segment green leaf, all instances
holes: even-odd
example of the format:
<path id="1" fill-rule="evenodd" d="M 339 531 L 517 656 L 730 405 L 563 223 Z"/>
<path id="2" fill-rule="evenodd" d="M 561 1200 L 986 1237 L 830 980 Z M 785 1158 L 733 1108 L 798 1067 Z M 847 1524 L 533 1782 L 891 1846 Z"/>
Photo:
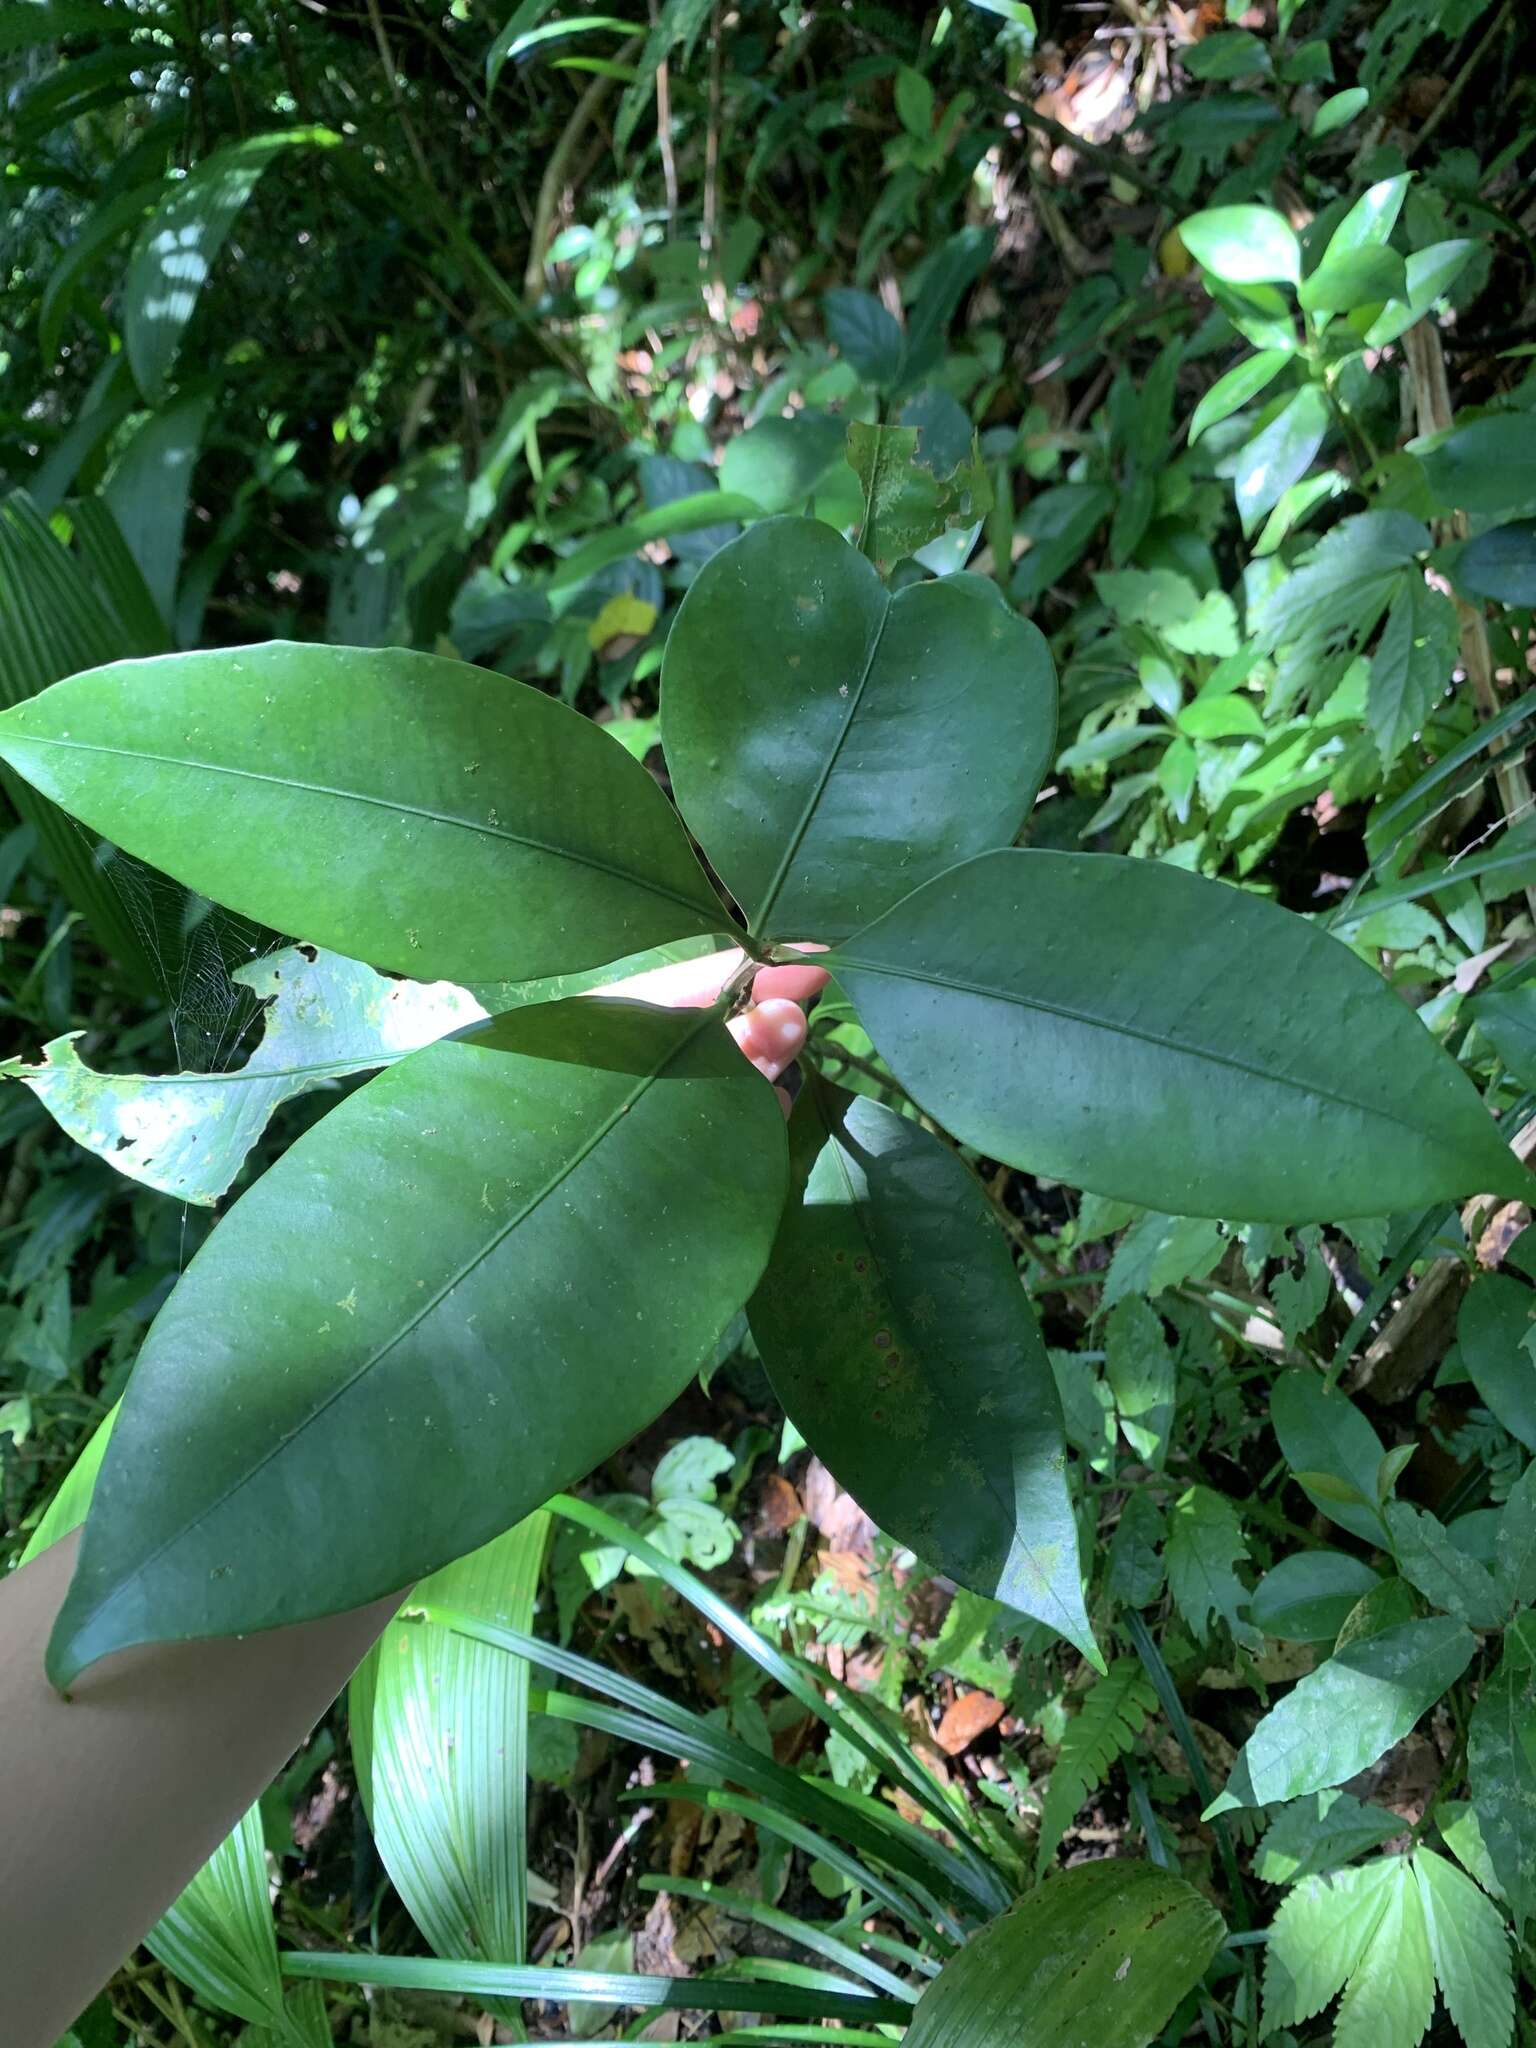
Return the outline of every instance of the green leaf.
<path id="1" fill-rule="evenodd" d="M 1478 1278 L 1467 1292 L 1457 1318 L 1457 1342 L 1464 1365 L 1482 1402 L 1508 1431 L 1529 1450 L 1536 1451 L 1536 1361 L 1526 1346 L 1536 1314 L 1536 1291 L 1507 1275 L 1496 1274 Z"/>
<path id="2" fill-rule="evenodd" d="M 1473 1807 L 1490 1862 L 1519 1929 L 1536 1909 L 1536 1843 L 1530 1818 L 1536 1811 L 1536 1619 L 1528 1613 L 1517 1616 L 1506 1633 L 1503 1657 L 1492 1675 L 1483 1682 L 1468 1726 L 1468 1771 Z"/>
<path id="3" fill-rule="evenodd" d="M 1400 1815 L 1362 1803 L 1343 1791 L 1329 1789 L 1313 1793 L 1284 1806 L 1267 1828 L 1255 1852 L 1254 1872 L 1268 1884 L 1290 1884 L 1334 1868 L 1403 1832 L 1403 1821 Z"/>
<path id="4" fill-rule="evenodd" d="M 103 498 L 121 530 L 166 629 L 177 623 L 177 595 L 191 484 L 212 407 L 207 394 L 183 398 L 146 418 L 129 440 L 106 487 Z"/>
<path id="5" fill-rule="evenodd" d="M 710 559 L 688 592 L 667 644 L 661 702 L 668 763 L 680 809 L 759 934 L 821 941 L 840 937 L 961 857 L 1014 840 L 1052 760 L 1055 732 L 1054 670 L 1042 635 L 1011 612 L 992 583 L 966 574 L 915 584 L 891 597 L 868 562 L 829 528 L 811 520 L 778 520 L 757 525 Z"/>
<path id="6" fill-rule="evenodd" d="M 1131 1749 L 1156 1705 L 1156 1694 L 1138 1659 L 1121 1656 L 1089 1690 L 1077 1713 L 1069 1720 L 1053 1768 L 1042 1811 L 1035 1863 L 1037 1879 L 1052 1861 L 1068 1826 L 1093 1791 L 1101 1784 L 1119 1757 Z"/>
<path id="7" fill-rule="evenodd" d="M 1310 1877 L 1297 1885 L 1282 1902 L 1270 1929 L 1265 1958 L 1263 2029 L 1266 2036 L 1281 2027 L 1299 2025 L 1325 2009 L 1355 1973 L 1369 1949 L 1397 1880 L 1401 1859 L 1385 1858 L 1364 1866 Z"/>
<path id="8" fill-rule="evenodd" d="M 1158 1471 L 1166 1460 L 1173 1420 L 1176 1395 L 1176 1370 L 1160 1318 L 1146 1301 L 1134 1298 L 1117 1303 L 1104 1325 L 1105 1374 L 1115 1398 L 1121 1429 L 1138 1456 Z"/>
<path id="9" fill-rule="evenodd" d="M 1525 1087 L 1536 1087 L 1536 986 L 1527 983 L 1507 990 L 1496 988 L 1469 1005 L 1469 1012 L 1511 1073 Z"/>
<path id="10" fill-rule="evenodd" d="M 1502 1899 L 1503 1895 L 1483 1838 L 1475 1809 L 1469 1801 L 1443 1801 L 1435 1808 L 1435 1817 L 1442 1839 L 1461 1864 L 1491 1896 Z"/>
<path id="11" fill-rule="evenodd" d="M 1407 288 L 1404 260 L 1394 249 L 1369 245 L 1336 255 L 1332 244 L 1320 263 L 1298 288 L 1298 301 L 1308 313 L 1343 313 L 1403 296 Z"/>
<path id="12" fill-rule="evenodd" d="M 1526 510 L 1536 499 L 1536 413 L 1521 411 L 1492 415 L 1454 428 L 1431 447 L 1409 444 L 1418 455 L 1430 488 L 1440 504 L 1486 515 Z"/>
<path id="13" fill-rule="evenodd" d="M 350 1699 L 355 1746 L 365 1725 L 366 1805 L 372 1836 L 396 1890 L 434 1951 L 515 1964 L 525 1962 L 527 1897 L 526 1773 L 528 1666 L 436 1623 L 396 1621 L 387 1628 L 352 1681 Z M 530 1628 L 550 1520 L 542 1509 L 480 1548 L 430 1576 L 413 1590 L 413 1600 L 447 1606 Z"/>
<path id="14" fill-rule="evenodd" d="M 1443 1616 L 1399 1624 L 1349 1644 L 1299 1682 L 1261 1721 L 1239 1755 L 1224 1792 L 1207 1811 L 1207 1817 L 1236 1808 L 1264 1805 L 1342 1783 L 1370 1764 L 1406 1734 L 1466 1668 L 1475 1652 L 1475 1639 L 1461 1623 Z"/>
<path id="15" fill-rule="evenodd" d="M 1468 2048 L 1507 2048 L 1514 2028 L 1514 1994 L 1509 1943 L 1503 1917 L 1473 1882 L 1447 1860 L 1421 1846 L 1414 1852 L 1413 1865 L 1434 1971 L 1449 2013 Z"/>
<path id="16" fill-rule="evenodd" d="M 778 1397 L 808 1443 L 872 1517 L 931 1566 L 972 1590 L 1044 1621 L 1099 1662 L 1085 1610 L 1060 1411 L 1049 1362 L 1014 1263 L 971 1171 L 932 1135 L 867 1097 L 848 1097 L 819 1084 L 802 1090 L 792 1124 L 792 1182 L 805 1193 L 787 1209 L 769 1266 L 749 1307 L 751 1327 Z"/>
<path id="17" fill-rule="evenodd" d="M 1190 75 L 1204 81 L 1223 81 L 1241 77 L 1271 74 L 1271 61 L 1268 46 L 1257 36 L 1245 29 L 1226 29 L 1207 34 L 1199 41 L 1185 46 L 1180 53 L 1180 62 Z"/>
<path id="18" fill-rule="evenodd" d="M 905 2048 L 977 2048 L 977 2043 L 1008 2043 L 1010 2048 L 1143 2048 L 1157 2037 L 1185 1995 L 1198 1983 L 1225 1932 L 1219 1913 L 1202 1895 L 1178 1876 L 1127 1860 L 1104 1860 L 1058 1874 L 972 1939 L 922 1996 L 904 2039 Z"/>
<path id="19" fill-rule="evenodd" d="M 1169 1590 L 1181 1617 L 1202 1644 L 1210 1639 L 1212 1617 L 1223 1619 L 1236 1641 L 1257 1652 L 1262 1645 L 1258 1634 L 1240 1610 L 1247 1610 L 1251 1595 L 1232 1567 L 1248 1555 L 1240 1517 L 1233 1504 L 1207 1486 L 1195 1485 L 1182 1494 L 1171 1508 L 1166 1558 Z"/>
<path id="20" fill-rule="evenodd" d="M 1225 283 L 1240 285 L 1271 282 L 1299 284 L 1301 275 L 1301 250 L 1295 234 L 1283 217 L 1272 209 L 1253 204 L 1219 207 L 1195 215 L 1181 224 L 1179 234 L 1189 254 L 1206 270 Z"/>
<path id="21" fill-rule="evenodd" d="M 361 1604 L 477 1547 L 608 1455 L 679 1391 L 763 1270 L 784 1195 L 785 1146 L 777 1102 L 712 1016 L 578 998 L 515 1012 L 468 1039 L 435 1044 L 377 1077 L 304 1135 L 234 1209 L 189 1267 L 146 1339 L 125 1398 L 50 1654 L 56 1684 L 125 1643 L 248 1631 Z"/>
<path id="22" fill-rule="evenodd" d="M 1497 1629 L 1503 1620 L 1504 1606 L 1490 1572 L 1456 1545 L 1435 1516 L 1404 1502 L 1389 1502 L 1384 1515 L 1400 1572 L 1434 1606 L 1478 1629 Z"/>
<path id="23" fill-rule="evenodd" d="M 1369 104 L 1369 90 L 1362 86 L 1355 86 L 1332 94 L 1318 106 L 1307 131 L 1312 142 L 1321 141 L 1355 119 Z"/>
<path id="24" fill-rule="evenodd" d="M 85 1065 L 75 1047 L 81 1031 L 46 1043 L 42 1067 L 16 1060 L 0 1063 L 0 1075 L 26 1084 L 71 1137 L 124 1175 L 183 1201 L 212 1205 L 227 1191 L 279 1105 L 304 1092 L 387 1064 L 486 1015 L 480 1004 L 454 985 L 391 980 L 341 956 L 293 946 L 235 971 L 232 980 L 267 1001 L 261 1041 L 241 1068 L 166 1076 L 102 1074 Z"/>
<path id="25" fill-rule="evenodd" d="M 1295 1371 L 1279 1375 L 1270 1392 L 1270 1416 L 1285 1459 L 1310 1500 L 1325 1516 L 1371 1545 L 1385 1546 L 1385 1528 L 1379 1511 L 1377 1483 L 1384 1447 L 1368 1420 L 1343 1394 L 1328 1391 L 1315 1372 Z M 1323 1475 L 1342 1483 L 1325 1491 L 1313 1482 Z"/>
<path id="26" fill-rule="evenodd" d="M 1390 1860 L 1382 1911 L 1369 1944 L 1345 1990 L 1334 2025 L 1333 2048 L 1380 2048 L 1388 2041 L 1396 2048 L 1417 2048 L 1433 2018 L 1435 1991 L 1434 1976 L 1422 1901 L 1407 1857 Z"/>
<path id="27" fill-rule="evenodd" d="M 866 509 L 859 550 L 883 572 L 918 551 L 952 526 L 972 526 L 990 510 L 991 494 L 986 469 L 975 451 L 944 479 L 918 459 L 919 428 L 875 425 L 854 421 L 848 428 L 848 462 L 860 482 Z"/>
<path id="28" fill-rule="evenodd" d="M 1174 1213 L 1294 1222 L 1370 1212 L 1386 1183 L 1404 1208 L 1483 1188 L 1515 1194 L 1529 1184 L 1464 1075 L 1370 968 L 1326 934 L 1255 896 L 1150 860 L 1010 849 L 972 859 L 930 882 L 829 956 L 883 1058 L 925 1110 L 969 1146 L 1021 1169 Z"/>
<path id="29" fill-rule="evenodd" d="M 573 589 L 612 564 L 633 555 L 654 541 L 674 539 L 714 528 L 724 523 L 757 517 L 759 509 L 753 498 L 740 493 L 728 493 L 712 486 L 707 489 L 671 498 L 587 539 L 567 554 L 550 576 L 546 587 L 550 593 Z"/>
<path id="30" fill-rule="evenodd" d="M 1187 438 L 1191 446 L 1211 426 L 1226 418 L 1264 390 L 1292 358 L 1291 352 L 1283 349 L 1265 349 L 1245 358 L 1216 381 L 1200 400 L 1190 421 Z"/>
<path id="31" fill-rule="evenodd" d="M 1384 629 L 1370 665 L 1369 721 L 1385 766 L 1390 768 L 1450 687 L 1459 649 L 1459 626 L 1454 605 L 1419 576 L 1409 575 L 1392 601 Z"/>
<path id="32" fill-rule="evenodd" d="M 1494 1574 L 1499 1596 L 1510 1607 L 1524 1607 L 1536 1603 L 1536 1463 L 1528 1465 L 1511 1490 L 1498 1519 L 1495 1543 Z"/>
<path id="33" fill-rule="evenodd" d="M 1301 1551 L 1283 1559 L 1261 1578 L 1250 1599 L 1253 1622 L 1268 1636 L 1291 1642 L 1333 1642 L 1353 1606 L 1378 1582 L 1378 1573 L 1353 1555 L 1330 1550 Z"/>
<path id="34" fill-rule="evenodd" d="M 1252 531 L 1260 519 L 1307 470 L 1327 435 L 1330 419 L 1326 395 L 1319 384 L 1309 383 L 1299 388 L 1283 407 L 1233 458 L 1233 479 L 1236 502 L 1245 533 Z"/>
<path id="35" fill-rule="evenodd" d="M 1536 607 L 1536 521 L 1528 520 L 1495 527 L 1468 541 L 1457 556 L 1452 573 L 1458 589 L 1471 596 L 1523 608 Z"/>
<path id="36" fill-rule="evenodd" d="M 229 908 L 382 968 L 467 983 L 574 971 L 675 938 L 720 931 L 727 921 L 655 781 L 594 725 L 537 691 L 458 662 L 410 652 L 274 644 L 119 664 L 73 676 L 0 717 L 0 758 L 87 824 Z"/>
<path id="37" fill-rule="evenodd" d="M 874 293 L 839 286 L 822 295 L 823 318 L 828 339 L 864 382 L 880 389 L 894 385 L 900 373 L 905 339 L 901 326 Z"/>
<path id="38" fill-rule="evenodd" d="M 801 511 L 834 466 L 841 465 L 845 443 L 845 425 L 827 415 L 806 409 L 787 417 L 768 417 L 726 442 L 718 472 L 722 491 L 752 500 L 767 515 Z"/>
<path id="39" fill-rule="evenodd" d="M 259 1807 L 253 1805 L 146 1937 L 146 1945 L 166 1967 L 207 2001 L 248 2021 L 280 2026 L 283 2016 L 283 1990 L 268 1890 L 266 1858 Z"/>
<path id="40" fill-rule="evenodd" d="M 122 308 L 125 348 L 138 386 L 152 405 L 162 398 L 187 325 L 197 305 L 199 293 L 236 218 L 272 159 L 291 146 L 326 147 L 341 143 L 341 136 L 321 127 L 303 127 L 247 137 L 208 156 L 175 185 L 144 226 L 136 242 L 124 285 Z"/>
<path id="41" fill-rule="evenodd" d="M 1382 349 L 1426 315 L 1454 283 L 1483 243 L 1468 238 L 1440 242 L 1409 254 L 1405 262 L 1405 294 L 1379 311 L 1364 327 L 1363 340 L 1368 348 Z M 1355 317 L 1360 321 L 1369 309 Z"/>
<path id="42" fill-rule="evenodd" d="M 1110 1545 L 1106 1587 L 1110 1595 L 1140 1609 L 1150 1605 L 1162 1590 L 1166 1575 L 1164 1562 L 1160 1552 L 1166 1537 L 1166 1519 L 1149 1493 L 1140 1489 L 1129 1492 Z"/>

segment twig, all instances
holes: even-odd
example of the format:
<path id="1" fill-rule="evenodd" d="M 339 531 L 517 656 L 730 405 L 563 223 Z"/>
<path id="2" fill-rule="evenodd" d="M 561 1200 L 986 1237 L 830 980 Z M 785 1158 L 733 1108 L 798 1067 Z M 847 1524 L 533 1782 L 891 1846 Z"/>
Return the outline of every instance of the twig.
<path id="1" fill-rule="evenodd" d="M 426 191 L 443 212 L 447 211 L 438 192 L 429 163 L 409 113 L 394 62 L 390 43 L 378 6 L 378 0 L 366 0 L 367 10 L 375 41 L 388 84 L 392 103 Z"/>
<path id="2" fill-rule="evenodd" d="M 530 248 L 524 278 L 524 298 L 531 303 L 539 297 L 544 283 L 544 254 L 570 162 L 577 149 L 584 140 L 600 106 L 611 93 L 617 81 L 612 75 L 595 75 L 579 99 L 551 153 L 539 189 L 532 226 Z M 638 37 L 622 47 L 616 61 L 620 67 L 627 66 L 639 51 Z"/>
<path id="3" fill-rule="evenodd" d="M 1510 0 L 1504 0 L 1485 33 L 1479 40 L 1404 153 L 1404 163 L 1411 163 L 1415 156 L 1431 138 L 1473 75 L 1505 24 L 1510 8 Z"/>
<path id="4" fill-rule="evenodd" d="M 679 202 L 679 192 L 672 133 L 669 63 L 664 55 L 655 74 L 655 91 L 658 143 L 664 178 L 669 236 L 675 234 Z M 658 0 L 649 0 L 649 15 L 653 32 L 658 24 Z"/>

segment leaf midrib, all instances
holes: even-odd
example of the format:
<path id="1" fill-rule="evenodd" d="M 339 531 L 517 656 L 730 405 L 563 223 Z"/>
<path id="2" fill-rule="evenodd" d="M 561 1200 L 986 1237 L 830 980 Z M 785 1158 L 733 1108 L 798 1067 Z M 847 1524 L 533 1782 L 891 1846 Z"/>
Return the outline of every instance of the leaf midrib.
<path id="1" fill-rule="evenodd" d="M 893 599 L 885 592 L 880 620 L 873 634 L 857 684 L 851 693 L 847 714 L 834 744 L 830 750 L 785 847 L 758 912 L 749 925 L 753 938 L 763 937 L 773 909 L 783 888 L 852 729 L 883 640 L 883 636 L 893 608 Z"/>
<path id="2" fill-rule="evenodd" d="M 1403 1118 L 1392 1111 L 1217 1050 L 1186 1043 L 1135 1024 L 1109 1021 L 1065 1003 L 1048 1001 L 982 983 L 905 967 L 897 968 L 857 958 L 838 947 L 825 960 L 834 973 L 845 967 L 890 979 L 915 981 L 958 993 L 978 996 L 1057 1017 L 1116 1036 L 1134 1039 L 1183 1058 L 1204 1061 L 1336 1106 L 1401 1127 L 1420 1140 L 1427 1138 L 1442 1146 L 1452 1142 L 1439 1132 Z"/>
<path id="3" fill-rule="evenodd" d="M 513 1216 L 497 1228 L 485 1243 L 386 1340 L 364 1359 L 295 1425 L 283 1433 L 253 1465 L 227 1486 L 196 1515 L 169 1534 L 90 1610 L 89 1620 L 97 1621 L 169 1552 L 226 1507 L 269 1466 L 357 1386 L 374 1367 L 427 1320 L 457 1288 L 503 1244 L 553 1192 L 581 1166 L 673 1061 L 680 1057 L 716 1016 L 711 1010 L 643 1076 L 580 1147 L 556 1169 Z"/>
<path id="4" fill-rule="evenodd" d="M 131 761 L 140 761 L 265 784 L 302 793 L 376 807 L 401 816 L 411 816 L 464 831 L 485 839 L 500 840 L 589 868 L 698 913 L 711 910 L 703 899 L 690 896 L 600 857 L 503 828 L 359 790 L 344 789 L 233 765 L 24 732 L 19 735 L 21 744 L 91 753 Z M 725 922 L 725 910 L 719 907 L 721 924 Z"/>

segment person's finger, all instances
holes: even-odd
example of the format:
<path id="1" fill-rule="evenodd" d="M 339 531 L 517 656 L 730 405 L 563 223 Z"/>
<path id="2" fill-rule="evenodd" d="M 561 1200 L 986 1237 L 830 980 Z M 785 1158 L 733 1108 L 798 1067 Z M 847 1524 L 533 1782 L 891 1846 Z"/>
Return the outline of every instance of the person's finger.
<path id="1" fill-rule="evenodd" d="M 589 992 L 595 996 L 640 1001 L 666 1007 L 707 1007 L 715 1002 L 725 982 L 740 968 L 745 956 L 740 948 L 730 948 L 713 954 L 644 971 Z"/>
<path id="2" fill-rule="evenodd" d="M 808 1027 L 804 1013 L 795 1002 L 786 998 L 775 997 L 746 1011 L 730 1021 L 727 1027 L 744 1054 L 768 1080 L 775 1081 L 795 1060 L 805 1043 Z"/>
<path id="3" fill-rule="evenodd" d="M 824 989 L 830 978 L 826 969 L 795 963 L 766 967 L 760 970 L 753 980 L 753 1001 L 760 1003 L 769 999 L 785 998 L 798 1003 L 809 1001 Z"/>

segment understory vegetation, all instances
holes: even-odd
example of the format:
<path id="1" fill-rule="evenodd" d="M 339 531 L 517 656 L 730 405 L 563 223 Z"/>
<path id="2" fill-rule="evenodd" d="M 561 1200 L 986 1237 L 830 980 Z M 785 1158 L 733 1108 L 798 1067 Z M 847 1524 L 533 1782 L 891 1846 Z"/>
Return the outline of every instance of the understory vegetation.
<path id="1" fill-rule="evenodd" d="M 1536 713 L 1536 47 L 1520 0 L 630 1 L 611 15 L 541 0 L 15 0 L 0 13 L 0 787 L 0 1562 L 7 1571 L 86 1524 L 48 1669 L 61 1689 L 119 1647 L 262 1630 L 415 1588 L 314 1734 L 64 2039 L 69 2048 L 439 2048 L 460 2041 L 1403 2048 L 1536 2042 L 1536 1472 L 1536 814 L 1526 750 Z M 722 1034 L 757 969 L 825 963 L 788 1115 Z M 700 1009 L 589 1000 L 624 977 L 731 948 Z"/>

